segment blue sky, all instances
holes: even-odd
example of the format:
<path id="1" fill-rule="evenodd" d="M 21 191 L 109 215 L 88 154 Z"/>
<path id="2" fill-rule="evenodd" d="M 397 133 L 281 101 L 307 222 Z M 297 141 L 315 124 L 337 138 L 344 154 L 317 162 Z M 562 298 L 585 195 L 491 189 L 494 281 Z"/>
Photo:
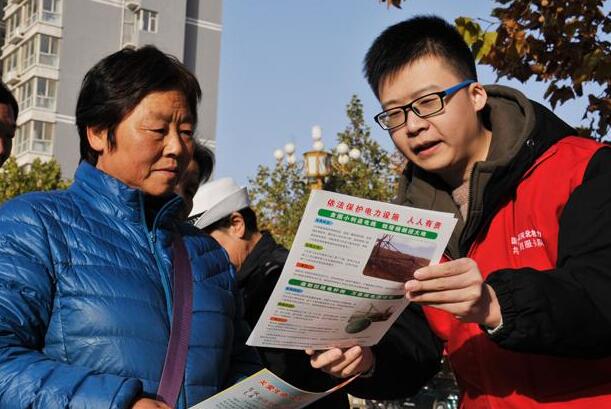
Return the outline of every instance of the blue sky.
<path id="1" fill-rule="evenodd" d="M 403 3 L 403 9 L 388 8 L 374 0 L 224 0 L 217 130 L 217 158 L 216 177 L 233 176 L 240 184 L 247 184 L 249 177 L 254 177 L 258 164 L 274 165 L 273 151 L 289 142 L 295 143 L 299 155 L 311 148 L 311 126 L 320 125 L 323 130 L 323 140 L 327 148 L 335 147 L 336 134 L 347 126 L 345 107 L 353 94 L 357 94 L 364 105 L 367 124 L 371 127 L 373 136 L 387 149 L 393 149 L 388 136 L 373 123 L 372 116 L 379 111 L 379 106 L 362 75 L 362 60 L 370 44 L 386 27 L 416 14 L 437 14 L 451 21 L 460 16 L 488 18 L 495 2 L 488 0 L 467 1 L 433 0 L 409 0 Z M 556 113 L 572 124 L 578 124 L 585 108 L 585 100 L 568 103 L 556 109 Z M 526 85 L 504 79 L 498 83 L 518 87 L 531 98 L 548 106 L 543 99 L 545 84 L 533 82 Z M 478 66 L 480 81 L 485 84 L 495 82 L 496 76 L 487 66 Z"/>

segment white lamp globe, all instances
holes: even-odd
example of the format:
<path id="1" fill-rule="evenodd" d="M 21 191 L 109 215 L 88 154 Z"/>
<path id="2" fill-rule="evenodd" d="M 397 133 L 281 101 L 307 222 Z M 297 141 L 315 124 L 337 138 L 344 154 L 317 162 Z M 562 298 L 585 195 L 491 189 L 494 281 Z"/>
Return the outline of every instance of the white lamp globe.
<path id="1" fill-rule="evenodd" d="M 349 158 L 348 155 L 344 154 L 340 155 L 339 154 L 338 161 L 341 165 L 344 165 L 348 163 L 349 162 Z"/>
<path id="2" fill-rule="evenodd" d="M 316 151 L 322 151 L 324 148 L 324 143 L 320 140 L 316 140 L 313 144 L 313 149 Z"/>
<path id="3" fill-rule="evenodd" d="M 322 137 L 322 130 L 320 126 L 316 125 L 312 127 L 311 135 L 313 140 L 316 141 L 320 140 Z"/>
<path id="4" fill-rule="evenodd" d="M 295 145 L 292 143 L 287 143 L 284 147 L 285 152 L 289 155 L 292 155 L 295 151 Z"/>
<path id="5" fill-rule="evenodd" d="M 274 158 L 279 161 L 284 157 L 284 154 L 282 150 L 280 149 L 275 149 L 273 153 Z"/>
<path id="6" fill-rule="evenodd" d="M 343 155 L 347 154 L 349 150 L 349 148 L 347 144 L 342 142 L 337 145 L 336 150 L 338 154 Z"/>
<path id="7" fill-rule="evenodd" d="M 358 160 L 360 158 L 361 154 L 360 150 L 358 148 L 354 148 L 349 151 L 349 157 L 354 160 Z"/>
<path id="8" fill-rule="evenodd" d="M 292 154 L 287 157 L 287 163 L 291 165 L 295 164 L 296 163 L 296 159 L 295 155 Z"/>

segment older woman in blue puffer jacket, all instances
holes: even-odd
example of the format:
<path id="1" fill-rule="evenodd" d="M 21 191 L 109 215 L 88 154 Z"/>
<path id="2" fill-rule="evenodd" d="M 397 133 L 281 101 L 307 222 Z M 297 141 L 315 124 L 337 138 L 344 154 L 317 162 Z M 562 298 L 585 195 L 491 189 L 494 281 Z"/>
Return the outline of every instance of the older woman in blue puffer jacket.
<path id="1" fill-rule="evenodd" d="M 245 336 L 234 286 L 234 274 L 225 253 L 213 240 L 176 219 L 184 203 L 172 193 L 190 159 L 201 91 L 196 79 L 179 61 L 149 46 L 136 50 L 122 50 L 101 60 L 85 77 L 78 100 L 76 118 L 80 138 L 81 160 L 72 186 L 66 191 L 25 194 L 5 204 L 0 210 L 0 409 L 154 408 L 190 407 L 259 368 L 255 352 L 244 345 Z M 192 323 L 183 383 L 176 403 L 155 400 L 169 340 L 172 312 L 172 238 L 181 234 L 191 263 L 193 290 Z"/>

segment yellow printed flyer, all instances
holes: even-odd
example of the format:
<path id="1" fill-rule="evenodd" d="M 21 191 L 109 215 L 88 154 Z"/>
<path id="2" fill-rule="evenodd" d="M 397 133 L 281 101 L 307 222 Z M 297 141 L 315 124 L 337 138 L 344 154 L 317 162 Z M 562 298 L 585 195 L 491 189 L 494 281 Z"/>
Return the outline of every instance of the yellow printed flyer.
<path id="1" fill-rule="evenodd" d="M 300 409 L 341 388 L 357 377 L 350 378 L 326 392 L 317 393 L 304 391 L 294 387 L 275 375 L 267 369 L 263 369 L 255 374 L 189 409 L 270 409 L 274 408 L 291 409 Z"/>
<path id="2" fill-rule="evenodd" d="M 453 214 L 418 209 L 368 200 L 331 192 L 318 190 L 312 192 L 281 276 L 259 320 L 247 342 L 251 346 L 269 347 L 293 349 L 343 347 L 356 345 L 371 346 L 377 343 L 408 304 L 403 286 L 418 268 L 439 262 L 456 223 Z"/>

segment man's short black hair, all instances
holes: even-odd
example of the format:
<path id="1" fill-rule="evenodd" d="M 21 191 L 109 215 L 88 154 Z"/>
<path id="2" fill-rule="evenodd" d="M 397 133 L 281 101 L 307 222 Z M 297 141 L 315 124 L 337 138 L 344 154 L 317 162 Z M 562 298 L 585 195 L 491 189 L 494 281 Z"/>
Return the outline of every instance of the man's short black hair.
<path id="1" fill-rule="evenodd" d="M 250 206 L 245 208 L 241 209 L 237 212 L 244 218 L 245 227 L 247 235 L 257 232 L 258 230 L 256 213 L 254 211 Z M 204 231 L 209 234 L 216 230 L 223 230 L 228 229 L 231 225 L 231 214 L 221 219 L 204 228 Z"/>
<path id="2" fill-rule="evenodd" d="M 196 140 L 194 140 L 193 160 L 197 163 L 198 167 L 198 180 L 200 185 L 207 182 L 212 174 L 215 162 L 215 156 L 213 151 L 202 143 Z"/>
<path id="3" fill-rule="evenodd" d="M 117 126 L 146 96 L 154 92 L 175 90 L 183 93 L 187 101 L 195 126 L 197 122 L 197 105 L 201 97 L 201 88 L 195 76 L 175 57 L 162 52 L 154 46 L 148 45 L 135 50 L 125 48 L 106 57 L 100 61 L 85 75 L 78 98 L 76 110 L 76 122 L 80 139 L 80 150 L 81 160 L 85 160 L 93 165 L 97 163 L 98 154 L 89 144 L 87 136 L 87 126 L 99 130 L 108 130 L 108 142 L 111 149 L 115 147 L 116 141 L 114 135 Z"/>
<path id="4" fill-rule="evenodd" d="M 4 83 L 0 81 L 0 104 L 5 104 L 11 106 L 12 108 L 15 120 L 16 120 L 19 112 L 19 107 L 17 102 L 14 96 L 8 88 Z"/>
<path id="5" fill-rule="evenodd" d="M 405 66 L 427 56 L 434 56 L 442 58 L 462 80 L 471 79 L 477 80 L 477 76 L 473 54 L 455 27 L 437 16 L 416 16 L 388 28 L 377 37 L 367 53 L 364 62 L 364 70 L 366 78 L 375 95 L 379 98 L 379 88 L 382 82 L 396 73 Z"/>

